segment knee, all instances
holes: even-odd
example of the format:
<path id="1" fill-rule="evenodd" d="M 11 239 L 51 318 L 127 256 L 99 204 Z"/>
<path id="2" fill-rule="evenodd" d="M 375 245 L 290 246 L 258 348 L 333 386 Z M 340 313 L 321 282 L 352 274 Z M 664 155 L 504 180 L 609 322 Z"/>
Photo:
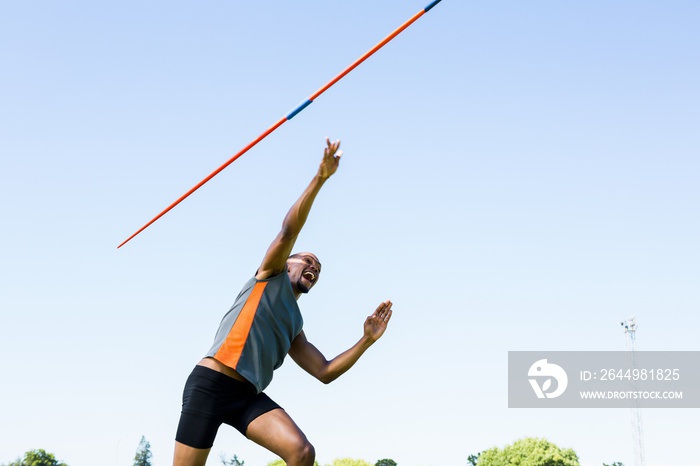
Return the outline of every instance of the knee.
<path id="1" fill-rule="evenodd" d="M 295 450 L 293 454 L 294 458 L 293 460 L 287 463 L 303 466 L 313 466 L 315 459 L 315 450 L 312 444 L 305 439 L 297 444 Z"/>

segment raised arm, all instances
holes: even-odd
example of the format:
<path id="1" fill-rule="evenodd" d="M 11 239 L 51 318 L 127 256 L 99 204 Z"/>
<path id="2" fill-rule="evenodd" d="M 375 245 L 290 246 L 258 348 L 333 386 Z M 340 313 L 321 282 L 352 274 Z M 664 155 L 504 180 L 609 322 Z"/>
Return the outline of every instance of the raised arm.
<path id="1" fill-rule="evenodd" d="M 300 197 L 288 212 L 283 222 L 282 229 L 269 247 L 261 265 L 256 275 L 257 279 L 265 279 L 285 271 L 288 258 L 299 234 L 304 225 L 317 194 L 327 179 L 336 172 L 342 153 L 339 149 L 340 141 L 332 142 L 326 137 L 327 146 L 324 150 L 324 156 L 317 173 Z"/>
<path id="2" fill-rule="evenodd" d="M 289 354 L 296 363 L 315 378 L 326 384 L 331 382 L 351 368 L 371 345 L 375 343 L 384 333 L 392 314 L 392 301 L 385 301 L 379 305 L 373 314 L 367 318 L 364 324 L 364 333 L 358 342 L 349 349 L 329 361 L 324 356 L 315 346 L 308 341 L 303 331 L 293 340 Z"/>

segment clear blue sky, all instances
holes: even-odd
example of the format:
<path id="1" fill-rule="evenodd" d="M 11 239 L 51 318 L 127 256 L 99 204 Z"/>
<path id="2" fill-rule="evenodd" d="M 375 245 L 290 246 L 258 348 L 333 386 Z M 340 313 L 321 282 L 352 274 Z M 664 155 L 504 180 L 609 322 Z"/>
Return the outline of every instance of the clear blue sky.
<path id="1" fill-rule="evenodd" d="M 285 213 L 315 172 L 326 136 L 342 139 L 345 154 L 338 174 L 323 188 L 297 248 L 316 252 L 325 266 L 320 284 L 300 301 L 308 338 L 330 357 L 357 341 L 364 318 L 382 299 L 393 299 L 396 311 L 387 335 L 348 374 L 329 386 L 321 385 L 287 360 L 267 392 L 288 410 L 314 443 L 321 464 L 338 457 L 393 458 L 402 466 L 464 466 L 467 455 L 526 436 L 540 436 L 577 451 L 584 466 L 616 461 L 632 464 L 630 416 L 627 410 L 508 410 L 506 353 L 510 350 L 625 350 L 619 320 L 637 314 L 640 350 L 697 350 L 700 300 L 700 157 L 700 4 L 694 1 L 482 2 L 446 0 L 300 114 L 120 251 L 119 243 L 428 2 L 358 0 L 353 2 L 129 1 L 3 2 L 0 6 L 0 330 L 0 413 L 0 463 L 9 462 L 31 448 L 45 448 L 72 466 L 129 465 L 142 434 L 151 442 L 155 466 L 169 466 L 184 380 L 211 342 L 221 317 L 258 265 Z M 698 410 L 644 410 L 647 465 L 686 466 L 697 465 Z M 208 463 L 215 466 L 220 452 L 236 453 L 252 466 L 264 466 L 273 456 L 224 426 Z"/>

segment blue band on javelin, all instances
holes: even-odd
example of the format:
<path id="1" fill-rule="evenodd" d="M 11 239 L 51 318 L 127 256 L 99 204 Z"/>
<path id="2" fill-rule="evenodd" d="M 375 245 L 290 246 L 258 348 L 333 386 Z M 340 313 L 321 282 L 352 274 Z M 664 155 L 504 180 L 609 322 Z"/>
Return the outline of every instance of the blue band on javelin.
<path id="1" fill-rule="evenodd" d="M 440 2 L 442 0 L 436 0 L 434 1 L 424 8 L 424 11 L 427 12 Z"/>
<path id="2" fill-rule="evenodd" d="M 289 113 L 286 117 L 287 120 L 290 120 L 304 109 L 314 101 L 310 100 L 311 99 L 305 101 L 301 104 L 295 109 Z"/>

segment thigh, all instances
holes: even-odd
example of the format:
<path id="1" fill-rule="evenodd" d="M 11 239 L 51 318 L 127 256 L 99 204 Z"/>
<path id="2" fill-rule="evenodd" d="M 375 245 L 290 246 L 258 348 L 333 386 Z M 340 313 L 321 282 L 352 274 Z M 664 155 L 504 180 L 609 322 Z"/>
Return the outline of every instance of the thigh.
<path id="1" fill-rule="evenodd" d="M 246 435 L 249 439 L 273 452 L 282 458 L 286 458 L 297 453 L 301 445 L 305 445 L 309 443 L 305 435 L 287 413 L 281 407 L 267 412 L 254 419 L 248 426 L 246 431 Z"/>
<path id="2" fill-rule="evenodd" d="M 224 423 L 232 426 L 245 436 L 248 427 L 251 422 L 269 411 L 280 408 L 278 404 L 271 399 L 264 393 L 257 394 L 253 390 L 252 394 L 232 399 L 222 416 L 222 420 Z"/>
<path id="3" fill-rule="evenodd" d="M 175 449 L 173 462 L 173 466 L 205 466 L 206 461 L 211 448 L 203 449 L 198 449 L 176 441 L 175 445 Z"/>

